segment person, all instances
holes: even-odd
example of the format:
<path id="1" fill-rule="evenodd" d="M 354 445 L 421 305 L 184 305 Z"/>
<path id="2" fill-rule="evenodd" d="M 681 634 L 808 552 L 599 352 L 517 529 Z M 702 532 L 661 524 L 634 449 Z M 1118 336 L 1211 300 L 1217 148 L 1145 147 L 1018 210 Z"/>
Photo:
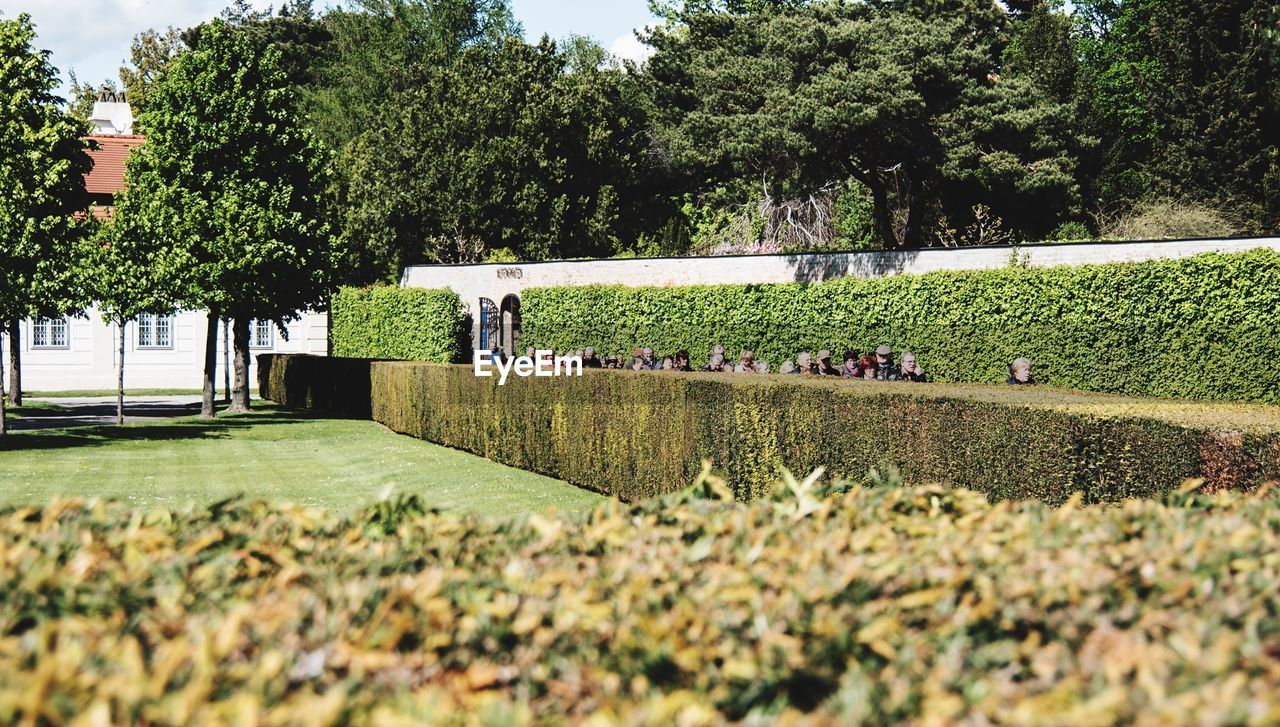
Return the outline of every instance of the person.
<path id="1" fill-rule="evenodd" d="M 832 364 L 830 351 L 825 349 L 818 352 L 817 357 L 817 364 L 814 369 L 814 373 L 821 376 L 841 376 L 841 371 Z"/>
<path id="2" fill-rule="evenodd" d="M 768 362 L 763 360 L 755 361 L 755 368 L 754 366 L 755 373 L 762 374 L 766 374 L 770 371 Z"/>
<path id="3" fill-rule="evenodd" d="M 602 364 L 599 358 L 597 358 L 594 347 L 589 346 L 585 348 L 584 353 L 583 366 L 586 368 L 602 368 Z"/>
<path id="4" fill-rule="evenodd" d="M 709 358 L 718 355 L 724 358 L 725 356 L 725 348 L 722 344 L 717 344 L 712 347 L 711 352 Z"/>
<path id="5" fill-rule="evenodd" d="M 654 350 L 651 346 L 645 346 L 642 350 L 642 357 L 644 361 L 646 370 L 657 370 L 660 366 L 660 362 L 656 360 L 655 361 Z"/>
<path id="6" fill-rule="evenodd" d="M 740 360 L 733 370 L 736 373 L 755 373 L 755 363 L 754 352 L 747 350 L 743 350 L 740 355 Z"/>
<path id="7" fill-rule="evenodd" d="M 841 372 L 842 376 L 846 378 L 861 378 L 861 370 L 859 364 L 859 359 L 856 353 L 852 351 L 845 351 L 842 357 L 844 363 Z"/>
<path id="8" fill-rule="evenodd" d="M 585 357 L 586 359 L 585 349 L 576 349 L 573 356 L 584 362 L 585 367 Z"/>
<path id="9" fill-rule="evenodd" d="M 881 345 L 876 350 L 877 368 L 875 376 L 875 380 L 886 381 L 897 381 L 900 377 L 900 368 L 893 363 L 892 354 L 892 348 L 888 345 Z"/>
<path id="10" fill-rule="evenodd" d="M 661 369 L 671 371 L 669 370 L 674 370 L 674 361 L 671 356 L 667 356 L 662 359 L 661 364 Z"/>
<path id="11" fill-rule="evenodd" d="M 700 369 L 705 372 L 721 372 L 725 370 L 725 362 L 722 354 L 713 354 L 708 363 Z"/>
<path id="12" fill-rule="evenodd" d="M 779 372 L 782 374 L 790 374 L 795 373 L 796 367 L 795 363 L 790 360 L 786 360 L 782 365 Z"/>
<path id="13" fill-rule="evenodd" d="M 900 374 L 901 380 L 918 383 L 927 383 L 928 379 L 924 371 L 919 365 L 913 352 L 904 350 L 900 357 Z"/>
<path id="14" fill-rule="evenodd" d="M 633 371 L 642 371 L 647 370 L 646 362 L 642 356 L 633 356 L 630 368 Z"/>
<path id="15" fill-rule="evenodd" d="M 1009 377 L 1005 384 L 1009 385 L 1036 385 L 1037 383 L 1032 373 L 1032 362 L 1026 358 L 1017 358 L 1009 364 Z"/>
<path id="16" fill-rule="evenodd" d="M 811 354 L 807 352 L 801 352 L 797 355 L 796 362 L 796 367 L 793 373 L 803 375 L 808 374 L 812 374 L 814 369 Z"/>
<path id="17" fill-rule="evenodd" d="M 536 356 L 536 346 L 531 345 L 526 348 L 525 356 L 530 359 L 534 359 Z"/>
<path id="18" fill-rule="evenodd" d="M 673 358 L 674 370 L 684 372 L 692 371 L 689 359 L 689 351 L 682 349 L 677 351 Z"/>
<path id="19" fill-rule="evenodd" d="M 868 380 L 874 380 L 878 369 L 878 365 L 876 357 L 868 354 L 863 356 L 859 361 L 858 368 L 861 378 Z"/>

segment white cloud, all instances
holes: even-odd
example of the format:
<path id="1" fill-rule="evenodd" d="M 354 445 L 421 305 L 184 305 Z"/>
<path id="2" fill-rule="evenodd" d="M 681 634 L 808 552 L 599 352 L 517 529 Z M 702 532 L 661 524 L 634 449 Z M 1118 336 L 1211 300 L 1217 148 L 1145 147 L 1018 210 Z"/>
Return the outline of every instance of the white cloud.
<path id="1" fill-rule="evenodd" d="M 150 28 L 189 27 L 216 16 L 229 4 L 228 0 L 0 0 L 0 11 L 6 19 L 25 12 L 31 15 L 37 31 L 37 47 L 52 51 L 51 60 L 66 80 L 69 69 L 74 69 L 82 82 L 101 83 L 104 79 L 117 77 L 119 67 L 128 56 L 130 43 L 135 35 Z M 252 0 L 253 7 L 262 8 L 272 5 L 271 0 Z"/>
<path id="2" fill-rule="evenodd" d="M 616 38 L 609 48 L 610 54 L 622 59 L 630 60 L 639 65 L 644 63 L 653 53 L 653 49 L 639 41 L 633 32 Z"/>

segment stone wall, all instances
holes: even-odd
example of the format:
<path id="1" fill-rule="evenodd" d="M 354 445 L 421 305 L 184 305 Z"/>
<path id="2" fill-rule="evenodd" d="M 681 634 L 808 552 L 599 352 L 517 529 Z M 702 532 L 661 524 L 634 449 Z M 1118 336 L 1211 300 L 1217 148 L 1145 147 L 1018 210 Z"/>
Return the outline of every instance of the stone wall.
<path id="1" fill-rule="evenodd" d="M 938 248 L 913 251 L 667 258 L 640 258 L 500 264 L 410 266 L 403 271 L 402 287 L 449 288 L 457 292 L 473 314 L 473 340 L 478 340 L 479 299 L 488 298 L 498 305 L 509 295 L 519 296 L 526 288 L 583 285 L 672 286 L 812 282 L 847 276 L 870 278 L 906 273 L 916 274 L 942 270 L 975 270 L 1005 267 L 1016 254 L 1028 265 L 1046 267 L 1181 258 L 1209 252 L 1238 252 L 1263 247 L 1280 250 L 1280 238 L 1249 238 L 1241 239 L 1055 244 L 955 249 Z"/>

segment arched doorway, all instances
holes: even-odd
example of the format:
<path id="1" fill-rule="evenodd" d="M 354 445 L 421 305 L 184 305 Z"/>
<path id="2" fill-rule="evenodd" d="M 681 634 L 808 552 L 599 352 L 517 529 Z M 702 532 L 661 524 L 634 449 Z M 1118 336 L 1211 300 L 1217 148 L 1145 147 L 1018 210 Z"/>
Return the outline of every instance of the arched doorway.
<path id="1" fill-rule="evenodd" d="M 498 307 L 490 298 L 481 297 L 479 303 L 478 340 L 477 350 L 493 350 L 500 345 L 501 318 Z"/>
<path id="2" fill-rule="evenodd" d="M 521 355 L 519 348 L 521 322 L 520 313 L 520 300 L 516 294 L 509 294 L 502 299 L 500 310 L 501 325 L 499 337 L 500 345 L 504 351 L 513 356 Z"/>

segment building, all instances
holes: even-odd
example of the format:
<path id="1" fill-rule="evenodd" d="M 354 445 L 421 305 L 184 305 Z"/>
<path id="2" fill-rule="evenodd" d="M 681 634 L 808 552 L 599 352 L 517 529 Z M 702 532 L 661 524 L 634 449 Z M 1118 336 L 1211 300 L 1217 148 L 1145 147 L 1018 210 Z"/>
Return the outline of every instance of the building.
<path id="1" fill-rule="evenodd" d="M 640 258 L 542 262 L 509 264 L 425 265 L 406 267 L 401 277 L 401 287 L 450 288 L 460 296 L 471 318 L 473 349 L 520 351 L 520 295 L 527 288 L 588 285 L 657 286 L 755 284 L 813 282 L 841 277 L 870 278 L 903 273 L 924 273 L 942 270 L 975 270 L 1007 267 L 1015 254 L 1023 263 L 1040 267 L 1181 258 L 1209 252 L 1239 252 L 1264 247 L 1280 250 L 1280 238 L 1064 243 L 1029 245 L 1016 247 L 934 248 L 923 250 L 669 258 Z"/>
<path id="2" fill-rule="evenodd" d="M 105 323 L 95 309 L 89 309 L 84 316 L 20 321 L 20 339 L 6 344 L 20 346 L 22 362 L 21 381 L 25 391 L 115 390 L 120 336 L 119 325 Z M 125 326 L 125 387 L 132 389 L 167 389 L 196 390 L 202 387 L 207 314 L 203 311 L 183 311 L 171 316 L 145 316 Z M 124 188 L 125 163 L 131 150 L 145 142 L 145 137 L 132 134 L 133 116 L 123 94 L 101 92 L 89 119 L 97 131 L 90 136 L 93 165 L 85 180 L 94 216 L 101 218 L 110 216 L 115 194 Z M 306 353 L 324 355 L 328 352 L 328 321 L 325 313 L 308 312 L 284 328 L 287 338 L 270 321 L 255 321 L 251 327 L 251 351 L 255 353 Z M 223 369 L 229 362 L 229 325 L 219 325 L 218 382 L 221 387 L 225 378 Z M 256 377 L 251 369 L 249 378 L 256 388 Z M 9 372 L 6 366 L 6 389 Z"/>

